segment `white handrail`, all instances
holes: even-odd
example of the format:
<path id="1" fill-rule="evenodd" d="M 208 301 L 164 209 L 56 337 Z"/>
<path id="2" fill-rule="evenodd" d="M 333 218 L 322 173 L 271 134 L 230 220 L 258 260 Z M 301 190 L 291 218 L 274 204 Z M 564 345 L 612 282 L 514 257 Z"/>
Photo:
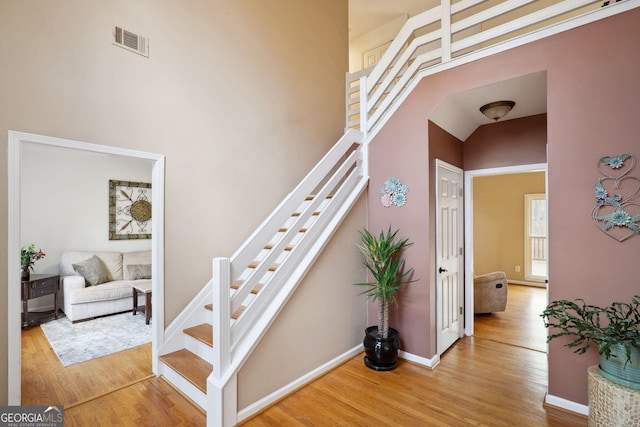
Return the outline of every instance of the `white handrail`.
<path id="1" fill-rule="evenodd" d="M 213 371 L 207 381 L 208 406 L 216 409 L 207 416 L 209 425 L 232 424 L 237 402 L 233 402 L 237 372 L 297 285 L 312 262 L 333 232 L 367 185 L 368 179 L 366 147 L 363 143 L 364 137 L 362 132 L 350 129 L 345 134 L 301 182 L 279 205 L 231 258 L 213 258 L 213 324 L 214 350 Z M 284 256 L 286 260 L 272 273 L 267 270 Z M 232 321 L 231 316 L 242 304 L 245 308 L 241 315 Z M 247 273 L 247 266 L 256 260 L 260 260 L 251 273 Z M 259 284 L 263 286 L 254 298 L 251 290 Z M 308 229 L 300 237 L 300 228 Z M 287 224 L 287 231 L 282 231 L 283 224 Z M 237 289 L 231 290 L 232 283 L 237 285 Z M 220 401 L 229 399 L 228 405 Z M 263 249 L 269 243 L 269 250 Z M 271 275 L 266 281 L 264 275 Z M 272 241 L 277 234 L 278 240 Z"/>
<path id="2" fill-rule="evenodd" d="M 555 25 L 560 21 L 568 22 L 579 16 L 593 15 L 593 21 L 639 6 L 639 0 L 628 0 L 613 2 L 603 8 L 603 0 L 556 0 L 554 4 L 536 9 L 534 0 L 508 0 L 492 7 L 482 8 L 483 0 L 461 0 L 455 3 L 450 0 L 442 0 L 440 5 L 408 19 L 402 29 L 378 62 L 366 76 L 362 71 L 347 75 L 346 83 L 347 91 L 346 128 L 351 129 L 360 129 L 367 135 L 386 118 L 393 105 L 398 103 L 409 87 L 413 87 L 413 81 L 421 75 L 422 71 L 434 66 L 492 47 L 499 43 Z M 496 19 L 500 16 L 513 16 L 504 23 Z M 481 9 L 472 14 L 460 14 L 469 10 Z M 574 20 L 575 26 L 581 25 L 580 21 Z"/>

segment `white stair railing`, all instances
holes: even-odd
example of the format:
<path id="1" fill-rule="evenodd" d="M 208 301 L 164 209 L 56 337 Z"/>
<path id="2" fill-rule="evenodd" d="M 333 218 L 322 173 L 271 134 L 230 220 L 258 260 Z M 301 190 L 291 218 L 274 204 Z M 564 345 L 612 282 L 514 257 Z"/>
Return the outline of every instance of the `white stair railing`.
<path id="1" fill-rule="evenodd" d="M 213 263 L 213 303 L 214 369 L 207 382 L 207 423 L 211 426 L 233 425 L 237 422 L 236 391 L 237 372 L 261 338 L 337 227 L 367 186 L 368 172 L 366 146 L 362 144 L 364 135 L 357 130 L 349 130 L 290 194 L 281 203 L 231 258 L 214 258 Z M 232 316 L 241 307 L 245 308 L 236 316 Z M 260 287 L 259 293 L 251 294 L 256 287 Z M 269 271 L 276 264 L 275 271 Z"/>
<path id="2" fill-rule="evenodd" d="M 446 65 L 484 51 L 487 56 L 498 51 L 497 46 L 506 41 L 512 41 L 524 35 L 538 33 L 541 38 L 635 8 L 640 6 L 640 0 L 611 1 L 606 7 L 603 0 L 556 0 L 552 3 L 544 2 L 545 7 L 539 7 L 540 2 L 529 0 L 507 0 L 489 8 L 484 0 L 443 0 L 439 6 L 409 18 L 397 36 L 375 66 L 352 74 L 347 73 L 346 84 L 346 129 L 361 129 L 370 139 L 372 133 L 381 127 L 392 111 L 395 105 L 399 105 L 418 79 L 428 70 L 437 70 L 438 66 Z"/>

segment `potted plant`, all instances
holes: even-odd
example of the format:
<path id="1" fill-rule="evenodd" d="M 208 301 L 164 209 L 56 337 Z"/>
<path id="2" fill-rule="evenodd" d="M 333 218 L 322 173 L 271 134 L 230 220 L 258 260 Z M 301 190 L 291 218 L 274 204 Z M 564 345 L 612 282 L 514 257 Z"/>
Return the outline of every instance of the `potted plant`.
<path id="1" fill-rule="evenodd" d="M 586 304 L 583 299 L 554 301 L 548 305 L 541 315 L 544 319 L 546 327 L 552 328 L 556 331 L 547 336 L 547 342 L 560 337 L 570 337 L 571 341 L 564 345 L 574 349 L 574 353 L 583 354 L 594 344 L 597 348 L 601 359 L 600 368 L 603 376 L 617 383 L 636 389 L 640 389 L 640 296 L 634 296 L 630 303 L 615 302 L 605 307 Z"/>
<path id="2" fill-rule="evenodd" d="M 389 327 L 389 308 L 391 304 L 396 302 L 395 296 L 400 289 L 411 281 L 407 279 L 413 271 L 413 267 L 404 271 L 404 261 L 401 257 L 401 251 L 412 244 L 406 239 L 396 240 L 397 230 L 392 232 L 391 227 L 386 231 L 381 232 L 378 238 L 365 229 L 360 230 L 361 243 L 356 245 L 364 256 L 363 263 L 373 277 L 374 281 L 354 284 L 366 288 L 361 294 L 366 295 L 370 301 L 378 301 L 378 326 L 371 326 L 365 329 L 364 347 L 366 355 L 364 359 L 365 363 L 369 368 L 381 371 L 392 370 L 397 366 L 397 355 L 400 344 L 398 331 Z"/>
<path id="3" fill-rule="evenodd" d="M 33 271 L 33 264 L 38 260 L 46 256 L 40 249 L 36 250 L 35 248 L 35 244 L 31 244 L 26 248 L 23 247 L 21 250 L 21 280 L 28 280 L 30 276 L 30 270 Z"/>

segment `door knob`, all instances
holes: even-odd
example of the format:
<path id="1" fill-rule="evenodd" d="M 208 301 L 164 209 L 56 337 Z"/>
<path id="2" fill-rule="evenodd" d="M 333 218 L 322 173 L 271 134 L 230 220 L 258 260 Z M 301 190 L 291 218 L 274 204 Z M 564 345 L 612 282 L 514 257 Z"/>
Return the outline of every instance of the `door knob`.
<path id="1" fill-rule="evenodd" d="M 439 267 L 439 273 L 447 272 L 447 270 L 442 268 L 443 267 Z"/>

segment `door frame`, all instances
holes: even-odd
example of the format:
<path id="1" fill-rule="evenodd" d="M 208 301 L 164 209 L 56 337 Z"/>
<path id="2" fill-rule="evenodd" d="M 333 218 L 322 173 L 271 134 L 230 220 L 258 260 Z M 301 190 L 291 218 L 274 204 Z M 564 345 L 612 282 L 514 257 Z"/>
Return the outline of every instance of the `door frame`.
<path id="1" fill-rule="evenodd" d="M 545 171 L 545 181 L 548 181 L 548 167 L 547 163 L 538 163 L 536 164 L 521 165 L 464 171 L 464 231 L 465 275 L 464 281 L 465 307 L 464 311 L 466 320 L 464 330 L 466 335 L 471 337 L 474 333 L 474 299 L 473 276 L 473 267 L 474 263 L 473 254 L 474 250 L 473 233 L 473 178 L 481 176 L 500 175 L 529 172 Z"/>
<path id="2" fill-rule="evenodd" d="M 436 237 L 435 252 L 436 268 L 438 269 L 439 263 L 438 245 L 440 230 L 440 212 L 439 171 L 441 167 L 455 173 L 459 173 L 461 178 L 459 191 L 464 195 L 466 192 L 465 173 L 463 169 L 439 159 L 435 159 L 435 207 Z M 450 347 L 442 348 L 442 295 L 438 292 L 439 282 L 438 271 L 435 271 L 436 297 L 436 354 L 440 356 Z M 461 303 L 463 307 L 466 305 L 464 284 L 465 270 L 465 262 L 464 258 L 466 254 L 464 250 L 458 263 L 458 275 L 462 280 L 459 279 L 458 286 L 458 292 L 462 296 Z M 456 226 L 458 229 L 458 236 L 462 236 L 464 232 L 464 214 L 465 206 L 463 198 L 459 196 L 458 206 L 463 211 Z M 465 318 L 467 313 L 464 308 L 460 316 L 461 327 L 458 333 L 458 340 L 464 336 L 466 323 Z M 464 235 L 460 244 L 465 245 Z"/>
<path id="3" fill-rule="evenodd" d="M 152 332 L 152 370 L 157 376 L 158 368 L 158 350 L 164 342 L 164 189 L 165 159 L 164 155 L 121 148 L 13 131 L 8 131 L 8 156 L 7 160 L 8 176 L 8 203 L 7 284 L 20 282 L 18 268 L 10 268 L 19 265 L 20 233 L 21 220 L 20 203 L 21 198 L 20 187 L 21 147 L 23 143 L 36 143 L 56 147 L 76 149 L 91 152 L 149 160 L 154 162 L 152 170 L 152 280 L 152 304 L 155 308 Z M 21 405 L 21 322 L 20 318 L 21 298 L 19 286 L 8 286 L 7 297 L 7 334 L 8 390 L 8 405 L 17 406 Z"/>

